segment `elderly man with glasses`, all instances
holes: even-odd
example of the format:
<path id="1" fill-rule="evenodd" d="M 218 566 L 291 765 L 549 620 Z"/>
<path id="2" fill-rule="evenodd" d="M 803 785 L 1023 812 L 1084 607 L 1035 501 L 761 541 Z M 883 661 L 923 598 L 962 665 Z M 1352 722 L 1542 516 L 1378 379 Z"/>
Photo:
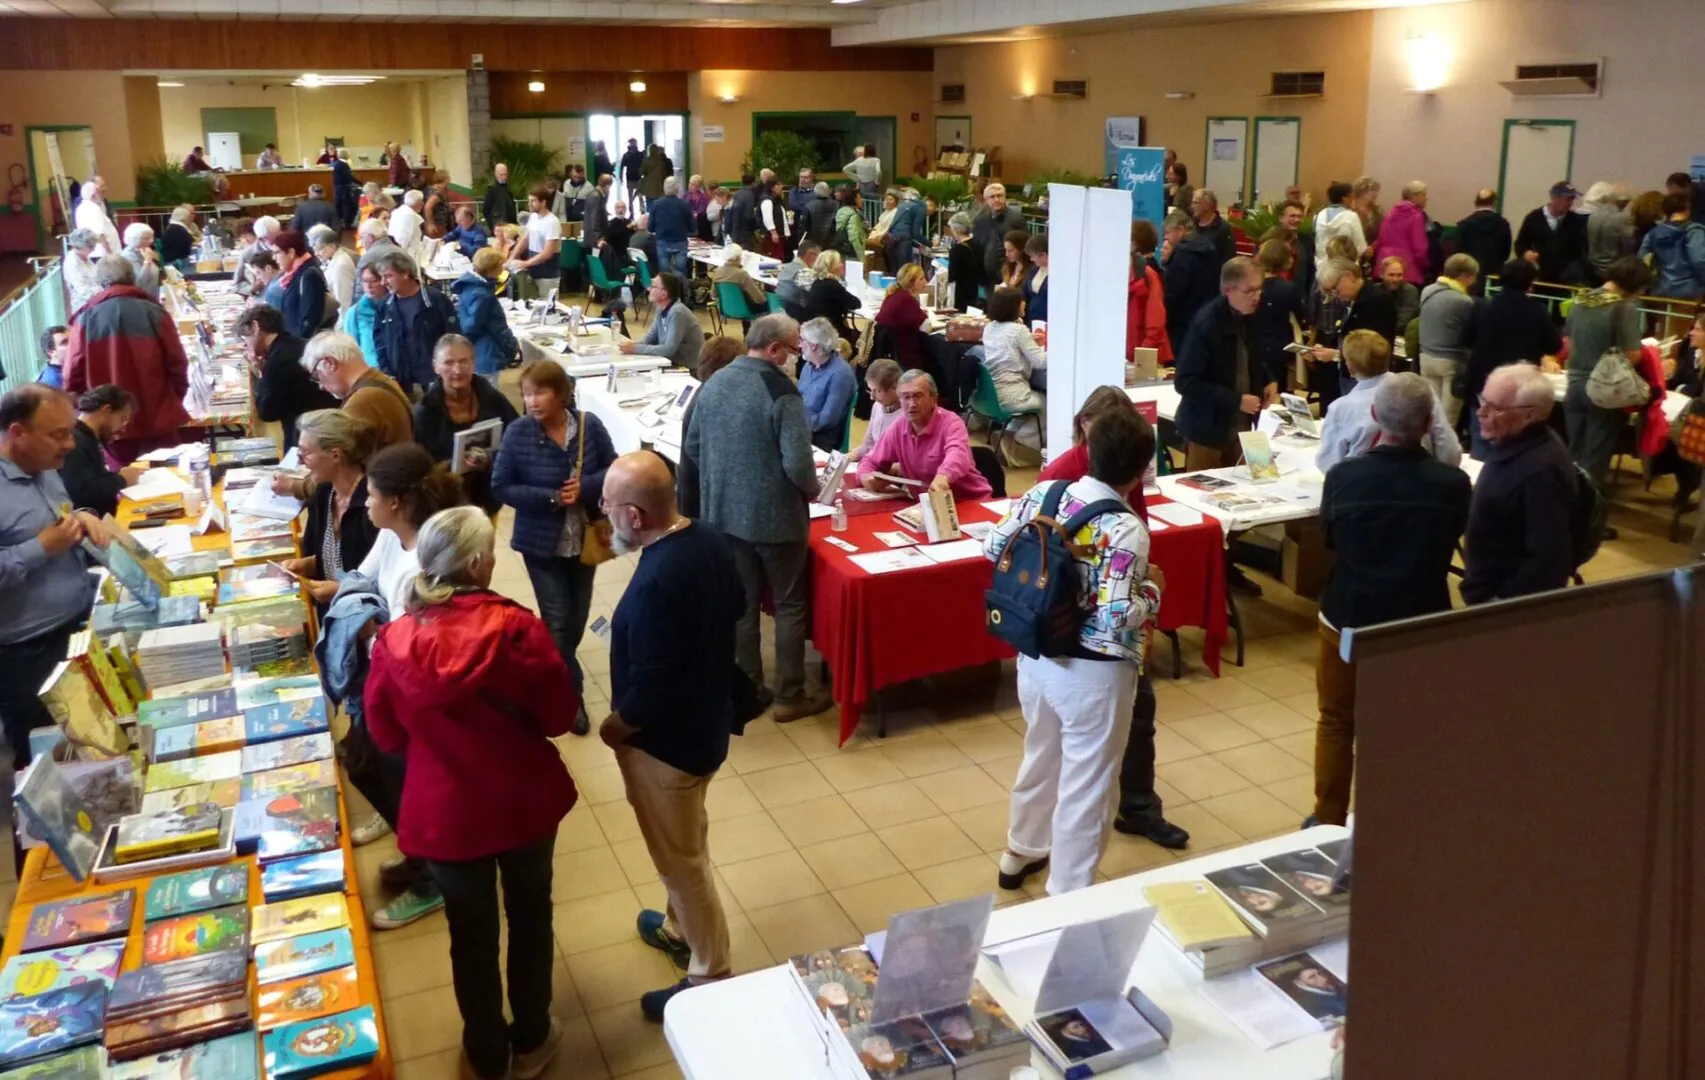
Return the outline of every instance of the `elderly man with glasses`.
<path id="1" fill-rule="evenodd" d="M 1235 465 L 1241 451 L 1237 433 L 1251 429 L 1259 412 L 1277 396 L 1280 372 L 1265 369 L 1251 338 L 1252 315 L 1259 303 L 1263 278 L 1259 267 L 1250 258 L 1238 257 L 1227 261 L 1220 273 L 1220 294 L 1194 316 L 1176 362 L 1176 385 L 1182 400 L 1177 410 L 1176 427 L 1187 443 L 1187 470 L 1194 471 Z"/>

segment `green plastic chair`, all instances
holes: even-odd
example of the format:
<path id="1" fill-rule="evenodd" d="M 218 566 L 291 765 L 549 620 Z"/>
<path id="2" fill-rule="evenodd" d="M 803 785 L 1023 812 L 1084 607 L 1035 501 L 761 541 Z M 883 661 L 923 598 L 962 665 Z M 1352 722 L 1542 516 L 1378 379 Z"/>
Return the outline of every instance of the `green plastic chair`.
<path id="1" fill-rule="evenodd" d="M 850 446 L 851 426 L 854 418 L 858 395 L 855 391 L 849 404 L 846 417 L 843 423 L 843 433 L 840 445 L 840 450 L 843 454 L 849 452 Z"/>
<path id="2" fill-rule="evenodd" d="M 626 283 L 625 279 L 612 281 L 608 275 L 603 260 L 595 256 L 590 256 L 587 261 L 591 283 L 593 287 L 619 294 L 621 288 Z"/>
<path id="3" fill-rule="evenodd" d="M 1036 425 L 1039 443 L 1043 437 L 1041 412 L 1039 408 L 1015 411 L 1009 411 L 1001 405 L 990 373 L 982 363 L 977 362 L 977 384 L 969 402 L 970 410 L 988 419 L 990 426 L 990 446 L 998 446 L 1000 433 L 1015 421 L 1029 416 Z"/>
<path id="4" fill-rule="evenodd" d="M 772 313 L 784 312 L 784 303 L 781 297 L 773 292 L 769 292 L 766 297 L 768 311 Z"/>
<path id="5" fill-rule="evenodd" d="M 715 283 L 717 301 L 723 315 L 726 319 L 738 319 L 748 323 L 760 317 L 762 313 L 753 311 L 739 286 L 731 282 Z"/>
<path id="6" fill-rule="evenodd" d="M 569 238 L 561 244 L 559 251 L 559 268 L 567 273 L 577 271 L 584 267 L 587 261 L 584 247 L 575 239 Z"/>

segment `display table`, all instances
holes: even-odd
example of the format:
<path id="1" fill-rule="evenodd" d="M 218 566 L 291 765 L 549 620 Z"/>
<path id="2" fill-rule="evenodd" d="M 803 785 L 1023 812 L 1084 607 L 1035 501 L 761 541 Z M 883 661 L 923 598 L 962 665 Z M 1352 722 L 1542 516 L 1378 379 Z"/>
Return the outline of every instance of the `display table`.
<path id="1" fill-rule="evenodd" d="M 575 392 L 577 406 L 597 416 L 608 431 L 617 455 L 650 447 L 675 464 L 680 461 L 682 410 L 673 408 L 655 426 L 642 423 L 642 416 L 655 417 L 651 410 L 661 403 L 661 395 L 667 393 L 674 399 L 689 385 L 698 387 L 698 380 L 684 370 L 624 370 L 618 367 L 617 390 L 613 393 L 607 389 L 607 378 L 596 375 L 577 380 Z M 644 398 L 643 403 L 623 405 Z M 607 362 L 602 366 L 607 373 Z"/>
<path id="2" fill-rule="evenodd" d="M 900 499 L 882 502 L 889 510 L 850 516 L 847 531 L 835 534 L 827 517 L 811 522 L 811 637 L 831 672 L 830 692 L 840 709 L 840 740 L 843 745 L 858 727 L 864 708 L 883 687 L 1013 657 L 1013 650 L 986 629 L 985 592 L 992 583 L 993 565 L 981 558 L 872 575 L 850 560 L 850 555 L 887 550 L 875 533 L 901 530 L 889 514 L 908 505 Z M 1151 561 L 1166 577 L 1158 628 L 1165 633 L 1190 625 L 1204 629 L 1204 662 L 1216 676 L 1228 625 L 1221 528 L 1214 519 L 1205 517 L 1201 524 L 1185 527 L 1173 525 L 1151 534 Z M 997 521 L 1000 516 L 975 499 L 956 503 L 962 524 Z M 849 554 L 827 541 L 832 536 L 854 545 L 859 551 Z"/>
<path id="3" fill-rule="evenodd" d="M 251 197 L 266 197 L 275 202 L 281 198 L 305 197 L 310 184 L 322 184 L 328 199 L 334 196 L 332 174 L 330 167 L 287 167 L 278 169 L 230 171 L 222 174 L 229 182 L 232 199 L 240 202 Z M 370 181 L 384 185 L 389 182 L 389 170 L 385 168 L 353 169 L 358 187 Z"/>
<path id="4" fill-rule="evenodd" d="M 665 1011 L 664 1032 L 686 1080 L 829 1080 L 833 1077 L 792 976 L 783 965 L 688 990 L 672 999 Z M 1156 931 L 1150 931 L 1138 955 L 1131 979 L 1171 1017 L 1175 1028 L 1170 1048 L 1159 1054 L 1101 1075 L 1110 1079 L 1169 1078 L 1176 1080 L 1325 1080 L 1330 1071 L 1332 1035 L 1326 1031 L 1263 1052 L 1200 994 L 1201 972 Z M 990 916 L 984 944 L 996 944 L 1146 906 L 1141 889 L 1151 884 L 1199 878 L 1206 872 L 1345 837 L 1346 828 L 1322 826 L 1179 862 L 1063 895 L 998 909 Z M 977 977 L 1020 1027 L 1033 1018 L 1030 1000 L 1021 1000 L 988 960 L 979 960 Z M 1033 1062 L 1044 1078 L 1058 1076 L 1033 1053 Z"/>

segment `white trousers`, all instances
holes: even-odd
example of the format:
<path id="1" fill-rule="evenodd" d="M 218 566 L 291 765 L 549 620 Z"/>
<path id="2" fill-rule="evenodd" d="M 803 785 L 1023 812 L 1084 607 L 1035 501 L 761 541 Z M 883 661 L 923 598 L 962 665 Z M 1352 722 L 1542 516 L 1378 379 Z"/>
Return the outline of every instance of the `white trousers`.
<path id="1" fill-rule="evenodd" d="M 1105 846 L 1118 795 L 1117 776 L 1129 732 L 1139 671 L 1136 663 L 1018 657 L 1018 695 L 1027 726 L 1024 755 L 1012 793 L 1008 847 L 1013 854 L 1029 859 L 1051 857 L 1047 893 L 1056 895 L 1091 885 Z"/>

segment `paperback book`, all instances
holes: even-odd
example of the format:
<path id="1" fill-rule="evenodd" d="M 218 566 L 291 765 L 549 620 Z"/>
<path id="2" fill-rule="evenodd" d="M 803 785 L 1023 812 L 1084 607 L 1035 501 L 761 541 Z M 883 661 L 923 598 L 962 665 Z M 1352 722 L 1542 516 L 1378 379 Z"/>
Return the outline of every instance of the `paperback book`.
<path id="1" fill-rule="evenodd" d="M 322 697 L 323 691 L 318 675 L 269 679 L 260 679 L 239 683 L 236 689 L 238 708 L 248 720 L 249 710 L 264 706 Z M 292 731 L 287 734 L 306 734 L 312 732 L 304 731 Z M 254 738 L 251 734 L 249 742 L 268 741 Z M 275 735 L 271 737 L 286 737 L 283 735 Z"/>
<path id="2" fill-rule="evenodd" d="M 323 894 L 263 905 L 253 909 L 252 941 L 258 945 L 297 935 L 344 928 L 350 924 L 346 897 L 342 894 Z"/>
<path id="3" fill-rule="evenodd" d="M 271 903 L 329 892 L 342 894 L 348 885 L 343 850 L 335 848 L 327 851 L 281 860 L 262 867 L 262 890 L 265 901 Z"/>
<path id="4" fill-rule="evenodd" d="M 212 1040 L 148 1055 L 128 1062 L 114 1064 L 107 1075 L 107 1080 L 159 1080 L 170 1077 L 174 1080 L 259 1080 L 259 1060 L 256 1035 L 252 1030 L 219 1037 Z"/>
<path id="5" fill-rule="evenodd" d="M 247 1029 L 252 1023 L 250 1004 L 245 995 L 235 995 L 218 1001 L 192 1005 L 177 1011 L 137 1020 L 106 1024 L 105 1044 L 110 1057 L 119 1062 L 178 1047 L 191 1045 Z"/>
<path id="6" fill-rule="evenodd" d="M 1282 881 L 1270 870 L 1259 862 L 1208 872 L 1205 876 L 1233 906 L 1258 934 L 1266 936 L 1285 923 L 1311 919 L 1319 915 L 1322 910 Z"/>
<path id="7" fill-rule="evenodd" d="M 123 733 L 114 714 L 86 669 L 79 663 L 70 660 L 59 663 L 49 676 L 40 693 L 41 702 L 80 757 L 91 759 L 114 758 L 129 753 L 129 741 Z"/>
<path id="8" fill-rule="evenodd" d="M 92 874 L 94 881 L 103 883 L 150 877 L 220 864 L 234 859 L 237 855 L 233 837 L 234 811 L 222 811 L 218 840 L 213 844 L 203 848 L 161 855 L 129 862 L 121 862 L 116 858 L 117 826 L 110 828 Z"/>
<path id="9" fill-rule="evenodd" d="M 84 982 L 99 981 L 110 987 L 118 976 L 125 949 L 124 941 L 115 940 L 60 947 L 19 954 L 11 958 L 0 970 L 0 1001 L 28 997 Z"/>
<path id="10" fill-rule="evenodd" d="M 975 983 L 966 1004 L 925 1014 L 922 1019 L 952 1062 L 955 1080 L 1007 1078 L 1012 1067 L 1029 1063 L 1031 1042 L 980 983 Z"/>
<path id="11" fill-rule="evenodd" d="M 11 1069 L 5 1074 L 8 1080 L 113 1080 L 105 1067 L 106 1053 L 97 1045 L 87 1045 L 79 1048 L 52 1055 Z"/>
<path id="12" fill-rule="evenodd" d="M 104 637 L 115 632 L 140 633 L 149 629 L 189 624 L 199 621 L 201 617 L 199 601 L 193 597 L 163 597 L 155 609 L 133 600 L 95 605 L 91 615 L 91 629 L 98 635 Z"/>
<path id="13" fill-rule="evenodd" d="M 280 740 L 328 731 L 326 703 L 320 688 L 317 676 L 309 676 L 313 681 L 314 694 L 310 696 L 306 694 L 289 700 L 256 705 L 245 710 L 244 716 L 247 737 L 250 744 L 271 743 Z M 261 771 L 246 768 L 244 772 Z"/>
<path id="14" fill-rule="evenodd" d="M 263 865 L 287 858 L 337 849 L 340 819 L 336 787 L 325 786 L 292 792 L 283 792 L 253 799 L 239 805 L 238 814 L 240 819 L 237 841 L 246 854 L 249 837 L 253 837 L 254 851 Z"/>
<path id="15" fill-rule="evenodd" d="M 170 728 L 238 714 L 236 694 L 232 688 L 176 697 L 157 698 L 138 703 L 137 719 L 140 724 L 157 728 Z"/>
<path id="16" fill-rule="evenodd" d="M 857 1025 L 845 1031 L 845 1038 L 867 1076 L 875 1080 L 904 1077 L 908 1080 L 952 1080 L 955 1074 L 951 1059 L 921 1018 L 909 1017 L 887 1023 Z"/>
<path id="17" fill-rule="evenodd" d="M 175 761 L 157 763 L 148 770 L 145 778 L 144 791 L 151 792 L 241 777 L 241 755 L 238 750 Z"/>
<path id="18" fill-rule="evenodd" d="M 346 967 L 260 987 L 256 999 L 256 1026 L 263 1031 L 351 1010 L 360 1004 L 357 973 L 353 966 Z"/>
<path id="19" fill-rule="evenodd" d="M 1338 867 L 1335 862 L 1317 849 L 1305 849 L 1273 856 L 1262 860 L 1262 864 L 1298 893 L 1322 910 L 1347 909 L 1351 899 L 1350 890 L 1335 882 Z"/>
<path id="20" fill-rule="evenodd" d="M 102 1035 L 108 988 L 104 982 L 93 980 L 49 991 L 42 994 L 0 1002 L 0 1068 L 7 1068 L 99 1041 Z"/>
<path id="21" fill-rule="evenodd" d="M 353 940 L 349 930 L 344 928 L 297 935 L 255 945 L 253 951 L 258 983 L 265 985 L 354 964 Z"/>
<path id="22" fill-rule="evenodd" d="M 222 605 L 243 601 L 299 595 L 298 580 L 282 568 L 270 563 L 225 568 L 221 573 L 216 603 Z"/>
<path id="23" fill-rule="evenodd" d="M 203 802 L 212 802 L 224 809 L 235 809 L 240 802 L 241 792 L 241 782 L 238 777 L 223 780 L 195 784 L 152 792 L 142 796 L 139 812 L 146 814 L 155 814 Z"/>
<path id="24" fill-rule="evenodd" d="M 145 928 L 143 942 L 143 963 L 152 965 L 196 956 L 224 949 L 247 947 L 250 911 L 246 906 L 234 905 L 166 919 L 150 924 Z"/>
<path id="25" fill-rule="evenodd" d="M 337 781 L 335 763 L 328 759 L 290 766 L 282 769 L 246 774 L 242 776 L 244 801 L 268 795 L 296 792 L 310 788 L 334 785 Z"/>
<path id="26" fill-rule="evenodd" d="M 172 581 L 216 575 L 220 568 L 221 554 L 215 551 L 196 551 L 189 554 L 168 557 L 162 560 Z"/>
<path id="27" fill-rule="evenodd" d="M 1217 889 L 1206 881 L 1162 882 L 1142 888 L 1144 897 L 1157 911 L 1157 928 L 1179 949 L 1187 952 L 1252 941 L 1255 934 Z"/>
<path id="28" fill-rule="evenodd" d="M 133 888 L 91 897 L 78 897 L 35 905 L 30 913 L 20 951 L 26 953 L 60 946 L 126 937 L 131 926 L 135 897 Z"/>
<path id="29" fill-rule="evenodd" d="M 96 642 L 91 630 L 84 630 L 72 635 L 67 648 L 67 659 L 81 666 L 113 714 L 120 717 L 134 715 L 135 701 L 125 689 L 105 649 Z"/>
<path id="30" fill-rule="evenodd" d="M 248 959 L 243 949 L 233 947 L 178 960 L 149 965 L 120 975 L 113 988 L 108 1007 L 108 1020 L 127 1021 L 174 1011 L 188 1005 L 246 992 Z"/>
<path id="31" fill-rule="evenodd" d="M 219 866 L 202 868 L 157 878 L 150 883 L 145 896 L 144 919 L 149 922 L 232 905 L 247 905 L 249 874 L 247 866 L 240 863 Z"/>
<path id="32" fill-rule="evenodd" d="M 269 1080 L 297 1080 L 364 1063 L 373 1059 L 378 1053 L 377 1020 L 372 1006 L 362 1006 L 342 1013 L 278 1027 L 263 1036 L 264 1069 Z"/>
<path id="33" fill-rule="evenodd" d="M 328 731 L 257 744 L 244 748 L 242 752 L 243 773 L 265 772 L 305 763 L 333 758 L 331 737 Z M 323 699 L 319 703 L 323 708 Z"/>
<path id="34" fill-rule="evenodd" d="M 1347 1006 L 1347 988 L 1345 983 L 1307 952 L 1279 958 L 1254 966 L 1257 972 L 1324 1028 L 1338 1027 L 1344 1022 Z"/>
<path id="35" fill-rule="evenodd" d="M 13 801 L 27 829 L 40 836 L 74 879 L 80 882 L 87 878 L 99 853 L 100 839 L 93 815 L 50 757 L 41 757 L 32 762 L 20 780 Z"/>

